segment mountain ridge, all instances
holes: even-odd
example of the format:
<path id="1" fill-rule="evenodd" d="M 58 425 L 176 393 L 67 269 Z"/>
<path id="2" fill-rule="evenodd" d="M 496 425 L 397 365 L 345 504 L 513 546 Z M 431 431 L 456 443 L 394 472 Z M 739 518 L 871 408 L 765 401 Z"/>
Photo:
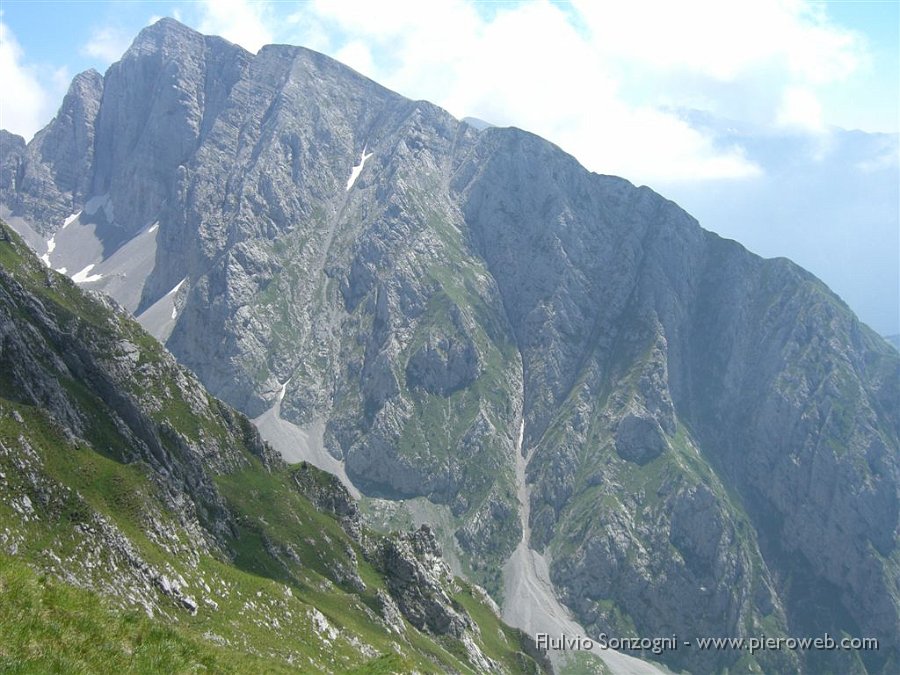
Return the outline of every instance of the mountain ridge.
<path id="1" fill-rule="evenodd" d="M 514 460 L 519 423 L 523 419 L 532 547 L 548 554 L 550 578 L 588 631 L 643 635 L 671 633 L 786 634 L 812 624 L 809 603 L 822 593 L 791 589 L 792 576 L 808 577 L 840 598 L 820 613 L 834 630 L 879 635 L 887 655 L 865 655 L 875 673 L 896 662 L 898 456 L 898 358 L 819 281 L 787 261 L 764 260 L 704 230 L 675 204 L 624 179 L 591 174 L 549 142 L 515 128 L 476 130 L 429 103 L 407 101 L 331 60 L 302 49 L 266 46 L 256 56 L 168 22 L 148 28 L 105 79 L 92 191 L 73 224 L 32 223 L 45 234 L 63 232 L 47 260 L 63 265 L 66 236 L 155 235 L 153 261 L 130 310 L 140 313 L 176 289 L 167 347 L 215 393 L 255 418 L 279 402 L 279 413 L 336 458 L 368 497 L 425 498 L 448 511 L 449 533 L 471 575 L 502 600 L 500 569 L 522 537 Z M 665 654 L 672 666 L 711 670 L 751 663 L 779 671 L 829 664 L 815 655 Z M 41 162 L 17 145 L 0 160 L 4 207 L 24 219 L 31 193 L 8 178 L 10 164 Z M 146 119 L 125 113 L 137 100 L 148 101 Z M 224 64 L 228 77 L 210 76 L 210 64 Z"/>

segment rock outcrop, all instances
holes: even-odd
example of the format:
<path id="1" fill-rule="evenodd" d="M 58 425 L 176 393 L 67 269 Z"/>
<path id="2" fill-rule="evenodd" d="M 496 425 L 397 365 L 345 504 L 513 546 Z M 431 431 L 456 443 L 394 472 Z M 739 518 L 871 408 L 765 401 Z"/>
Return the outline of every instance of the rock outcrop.
<path id="1" fill-rule="evenodd" d="M 72 281 L 48 268 L 0 221 L 0 586 L 4 592 L 4 660 L 37 672 L 74 669 L 104 670 L 114 656 L 142 669 L 221 669 L 243 672 L 328 672 L 389 667 L 404 673 L 435 668 L 448 672 L 540 672 L 542 661 L 530 657 L 522 635 L 502 624 L 487 605 L 452 580 L 435 544 L 425 533 L 374 538 L 362 535 L 358 507 L 338 480 L 307 465 L 289 469 L 261 438 L 248 419 L 214 398 L 121 308 L 103 295 L 86 296 Z M 112 649 L 82 637 L 99 623 L 117 630 Z M 449 595 L 465 590 L 475 604 L 478 622 Z M 38 613 L 22 593 L 23 586 L 45 590 Z M 205 628 L 204 638 L 218 646 L 211 655 L 184 620 Z M 144 652 L 162 645 L 181 656 L 144 659 Z M 74 607 L 67 605 L 74 586 L 91 602 Z M 501 637 L 502 643 L 483 641 L 482 631 Z M 382 606 L 382 619 L 372 608 Z"/>
<path id="2" fill-rule="evenodd" d="M 95 166 L 94 153 L 96 121 L 104 90 L 104 78 L 94 70 L 87 70 L 74 78 L 55 118 L 48 126 L 38 132 L 25 149 L 14 141 L 7 145 L 8 134 L 0 144 L 3 148 L 1 188 L 3 192 L 3 202 L 15 215 L 23 218 L 38 231 L 49 234 L 71 215 L 81 210 L 91 194 L 91 177 Z M 18 157 L 17 161 L 8 162 L 7 158 Z"/>
<path id="3" fill-rule="evenodd" d="M 66 99 L 61 114 L 24 149 L 13 138 L 0 161 L 3 206 L 47 235 L 91 198 L 104 204 L 80 216 L 109 247 L 156 226 L 156 260 L 142 287 L 138 313 L 179 288 L 168 349 L 214 393 L 253 417 L 270 408 L 282 390 L 281 415 L 299 425 L 323 423 L 325 446 L 363 493 L 388 498 L 424 497 L 448 508 L 455 537 L 477 579 L 499 596 L 499 570 L 521 537 L 513 457 L 522 420 L 529 467 L 531 545 L 548 555 L 551 579 L 589 631 L 621 635 L 796 635 L 829 632 L 881 639 L 880 652 L 857 655 L 871 672 L 892 668 L 899 649 L 900 357 L 819 281 L 785 259 L 764 260 L 702 229 L 689 215 L 648 188 L 589 172 L 554 145 L 516 128 L 474 128 L 426 102 L 409 101 L 318 53 L 281 45 L 265 47 L 255 56 L 219 38 L 202 36 L 169 19 L 145 29 L 102 82 L 86 74 Z M 752 658 L 762 669 L 844 667 L 829 654 L 759 653 Z M 661 655 L 677 668 L 722 669 L 736 664 L 743 654 L 682 651 Z M 60 155 L 49 154 L 48 137 L 75 138 Z M 93 156 L 82 142 L 92 124 Z"/>

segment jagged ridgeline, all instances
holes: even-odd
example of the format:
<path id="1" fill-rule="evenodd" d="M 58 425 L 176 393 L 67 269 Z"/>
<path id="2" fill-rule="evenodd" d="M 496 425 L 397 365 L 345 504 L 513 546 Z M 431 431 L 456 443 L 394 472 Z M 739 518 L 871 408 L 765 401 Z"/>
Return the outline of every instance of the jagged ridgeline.
<path id="1" fill-rule="evenodd" d="M 533 628 L 538 606 L 512 603 L 516 577 L 536 581 L 513 554 L 524 535 L 548 564 L 542 598 L 562 597 L 589 634 L 648 637 L 849 635 L 880 640 L 878 652 L 676 650 L 655 658 L 700 673 L 756 667 L 765 672 L 895 672 L 900 665 L 900 357 L 819 280 L 785 259 L 764 260 L 708 232 L 672 202 L 620 178 L 592 174 L 552 144 L 518 129 L 467 125 L 427 102 L 407 100 L 321 54 L 285 45 L 268 45 L 255 54 L 167 19 L 145 29 L 107 73 L 76 76 L 56 118 L 29 143 L 7 134 L 0 139 L 2 212 L 46 261 L 86 288 L 104 290 L 129 310 L 213 393 L 290 442 L 281 450 L 337 467 L 364 493 L 363 510 L 378 517 L 401 505 L 411 520 L 430 520 L 457 568 L 486 587 L 517 624 Z M 247 500 L 253 484 L 246 480 L 231 496 Z"/>
<path id="2" fill-rule="evenodd" d="M 522 633 L 503 624 L 483 591 L 451 577 L 430 530 L 388 536 L 372 534 L 361 525 L 356 504 L 337 479 L 306 464 L 287 467 L 261 439 L 248 419 L 214 398 L 123 310 L 98 294 L 88 295 L 66 277 L 46 268 L 5 224 L 0 223 L 0 670 L 15 672 L 429 672 L 541 672 L 540 658 Z"/>

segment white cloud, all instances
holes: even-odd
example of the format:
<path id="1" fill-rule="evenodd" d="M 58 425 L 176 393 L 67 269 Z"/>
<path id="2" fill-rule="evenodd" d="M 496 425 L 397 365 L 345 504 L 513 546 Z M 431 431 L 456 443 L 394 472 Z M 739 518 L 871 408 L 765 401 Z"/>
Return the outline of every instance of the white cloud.
<path id="1" fill-rule="evenodd" d="M 900 148 L 898 148 L 897 140 L 895 135 L 886 145 L 889 147 L 882 149 L 880 153 L 873 154 L 872 158 L 859 161 L 854 164 L 855 168 L 864 173 L 873 173 L 883 171 L 892 171 L 896 172 L 900 164 Z"/>
<path id="2" fill-rule="evenodd" d="M 347 65 L 364 74 L 373 72 L 375 68 L 371 52 L 367 46 L 362 42 L 357 40 L 349 43 L 343 46 L 334 54 L 334 58 Z"/>
<path id="3" fill-rule="evenodd" d="M 807 88 L 795 86 L 785 88 L 781 104 L 776 115 L 776 122 L 779 126 L 796 128 L 804 131 L 821 132 L 825 130 L 822 107 L 813 91 Z"/>
<path id="4" fill-rule="evenodd" d="M 119 60 L 130 44 L 130 37 L 120 29 L 108 26 L 93 29 L 90 37 L 81 50 L 83 54 L 99 59 L 105 66 Z"/>
<path id="5" fill-rule="evenodd" d="M 319 48 L 407 96 L 435 101 L 457 116 L 472 115 L 496 124 L 518 126 L 542 135 L 578 157 L 588 168 L 649 182 L 660 181 L 751 177 L 761 173 L 738 146 L 723 147 L 663 108 L 696 107 L 768 125 L 791 125 L 818 132 L 826 129 L 827 115 L 818 96 L 820 88 L 843 81 L 867 60 L 862 36 L 831 24 L 823 7 L 800 0 L 686 0 L 676 3 L 669 0 L 576 0 L 564 6 L 544 0 L 512 4 L 479 4 L 465 0 L 422 3 L 408 0 L 385 2 L 313 0 L 293 15 L 291 24 L 308 30 L 281 34 L 291 43 L 308 37 L 314 24 Z"/>
<path id="6" fill-rule="evenodd" d="M 302 44 L 327 53 L 407 96 L 434 101 L 458 117 L 472 115 L 500 125 L 515 125 L 539 134 L 560 145 L 593 171 L 619 174 L 640 182 L 750 177 L 760 172 L 737 145 L 724 147 L 677 116 L 678 107 L 698 107 L 722 116 L 819 132 L 828 127 L 828 110 L 823 108 L 822 88 L 847 78 L 866 60 L 865 45 L 858 35 L 831 24 L 823 8 L 800 0 L 761 0 L 753 3 L 719 0 L 650 1 L 579 0 L 563 5 L 544 0 L 524 3 L 477 3 L 470 0 L 414 1 L 312 0 L 291 6 L 259 0 L 203 0 L 192 7 L 199 31 L 222 36 L 255 52 L 261 45 L 277 41 Z M 124 48 L 112 31 L 94 33 L 87 49 L 99 58 L 116 59 Z"/>
<path id="7" fill-rule="evenodd" d="M 13 33 L 0 17 L 0 80 L 3 84 L 3 93 L 0 97 L 0 127 L 23 136 L 28 140 L 52 117 L 52 104 L 46 91 L 40 81 L 37 69 L 25 63 L 23 51 Z"/>
<path id="8" fill-rule="evenodd" d="M 492 6 L 490 18 L 481 15 L 474 4 L 460 0 L 432 3 L 399 0 L 395 2 L 315 2 L 294 16 L 295 25 L 316 21 L 327 25 L 333 38 L 328 51 L 338 59 L 407 96 L 432 100 L 459 117 L 470 115 L 501 125 L 514 125 L 542 135 L 577 156 L 590 169 L 648 182 L 666 179 L 736 178 L 757 175 L 760 169 L 745 158 L 740 148 L 720 148 L 684 122 L 649 105 L 624 101 L 618 73 L 610 67 L 608 55 L 572 21 L 565 9 L 547 2 Z M 299 36 L 284 36 L 294 42 Z"/>
<path id="9" fill-rule="evenodd" d="M 246 0 L 203 0 L 199 5 L 201 13 L 198 29 L 203 33 L 221 36 L 255 53 L 264 45 L 274 42 L 272 27 L 275 21 L 270 15 L 268 3 L 260 1 Z"/>
<path id="10" fill-rule="evenodd" d="M 865 55 L 861 35 L 831 25 L 822 7 L 799 0 L 756 0 L 752 2 L 737 0 L 683 0 L 679 2 L 652 0 L 635 0 L 624 2 L 572 0 L 598 48 L 611 56 L 646 64 L 658 70 L 684 70 L 725 81 L 732 81 L 762 68 L 783 70 L 799 80 L 821 83 L 842 79 L 858 67 Z"/>
<path id="11" fill-rule="evenodd" d="M 154 14 L 150 16 L 145 25 L 150 26 L 156 23 L 162 19 L 166 16 L 169 16 L 175 20 L 183 23 L 185 21 L 179 8 L 173 7 L 167 15 L 162 15 Z"/>

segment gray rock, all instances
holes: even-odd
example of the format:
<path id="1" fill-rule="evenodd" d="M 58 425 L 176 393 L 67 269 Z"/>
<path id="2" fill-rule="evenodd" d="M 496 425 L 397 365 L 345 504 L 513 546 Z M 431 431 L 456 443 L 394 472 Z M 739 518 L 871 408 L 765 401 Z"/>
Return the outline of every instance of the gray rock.
<path id="1" fill-rule="evenodd" d="M 653 419 L 633 414 L 629 414 L 619 421 L 615 435 L 615 448 L 620 457 L 629 461 L 642 465 L 658 457 L 663 452 L 668 449 L 668 444 L 660 426 Z"/>
<path id="2" fill-rule="evenodd" d="M 3 152 L 0 180 L 4 204 L 17 216 L 25 219 L 38 231 L 49 234 L 62 226 L 66 218 L 82 209 L 90 195 L 90 181 L 94 165 L 95 123 L 104 89 L 103 77 L 93 70 L 87 70 L 74 78 L 56 116 L 47 127 L 38 132 L 23 152 L 18 144 L 7 133 L 0 145 L 6 146 L 6 139 L 14 141 Z"/>
<path id="3" fill-rule="evenodd" d="M 430 529 L 424 525 L 418 530 L 384 538 L 370 554 L 372 562 L 385 576 L 389 593 L 404 616 L 412 625 L 437 635 L 450 635 L 460 638 L 472 630 L 477 630 L 477 626 L 464 610 L 447 595 L 444 585 L 450 576 L 449 569 L 441 558 L 440 549 Z"/>
<path id="4" fill-rule="evenodd" d="M 167 346 L 214 393 L 254 417 L 266 410 L 287 381 L 281 413 L 294 423 L 324 422 L 326 447 L 365 493 L 390 497 L 424 497 L 449 506 L 460 524 L 455 534 L 481 583 L 498 593 L 497 573 L 519 538 L 512 455 L 521 419 L 529 462 L 531 544 L 549 554 L 551 576 L 582 622 L 594 632 L 615 628 L 652 636 L 676 624 L 683 633 L 846 633 L 882 639 L 882 652 L 863 656 L 871 670 L 896 661 L 900 628 L 897 551 L 900 502 L 900 356 L 866 327 L 818 280 L 784 259 L 764 260 L 707 232 L 672 202 L 620 178 L 591 174 L 550 143 L 516 128 L 475 129 L 428 103 L 408 101 L 324 56 L 296 47 L 268 46 L 255 55 L 166 19 L 144 30 L 101 85 L 89 74 L 71 92 L 60 115 L 24 149 L 13 138 L 0 160 L 3 206 L 47 234 L 85 198 L 105 196 L 107 206 L 90 214 L 108 247 L 158 221 L 156 264 L 143 286 L 142 310 L 189 278 Z M 756 655 L 762 670 L 832 668 L 816 655 Z M 722 669 L 733 666 L 736 654 L 689 654 L 666 654 L 676 668 Z M 50 138 L 76 138 L 53 161 L 40 159 Z M 44 402 L 54 399 L 50 382 L 34 391 Z M 57 406 L 75 434 L 80 422 Z M 94 154 L 83 144 L 92 123 Z"/>

